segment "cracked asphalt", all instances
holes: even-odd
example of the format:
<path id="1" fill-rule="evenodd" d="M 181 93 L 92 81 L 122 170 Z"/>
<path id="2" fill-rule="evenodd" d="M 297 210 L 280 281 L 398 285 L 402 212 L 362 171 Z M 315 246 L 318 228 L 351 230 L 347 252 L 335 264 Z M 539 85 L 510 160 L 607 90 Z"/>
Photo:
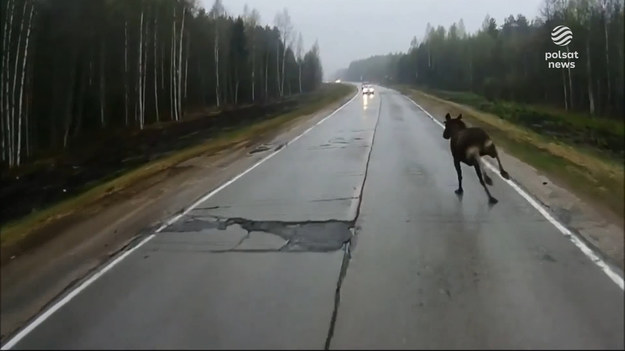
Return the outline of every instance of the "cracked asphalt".
<path id="1" fill-rule="evenodd" d="M 472 170 L 463 166 L 465 194 L 459 199 L 454 193 L 457 183 L 448 145 L 439 127 L 399 93 L 381 88 L 374 98 L 357 97 L 336 114 L 294 142 L 286 145 L 265 145 L 252 152 L 257 155 L 281 148 L 280 152 L 198 206 L 144 244 L 40 324 L 14 347 L 20 349 L 140 348 L 145 349 L 211 349 L 434 348 L 603 348 L 624 349 L 624 292 L 517 193 L 495 176 L 491 193 L 501 201 L 491 208 Z"/>

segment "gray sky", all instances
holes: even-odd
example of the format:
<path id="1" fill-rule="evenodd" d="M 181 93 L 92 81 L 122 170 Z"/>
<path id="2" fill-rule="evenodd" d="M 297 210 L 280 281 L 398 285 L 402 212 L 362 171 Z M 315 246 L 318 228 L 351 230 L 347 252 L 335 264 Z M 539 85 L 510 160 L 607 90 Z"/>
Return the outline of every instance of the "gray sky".
<path id="1" fill-rule="evenodd" d="M 487 14 L 496 19 L 498 24 L 503 23 L 503 19 L 509 15 L 524 14 L 530 21 L 537 16 L 543 0 L 309 0 L 222 0 L 229 14 L 241 14 L 245 4 L 259 10 L 262 24 L 273 24 L 275 14 L 285 7 L 289 10 L 295 29 L 301 32 L 307 49 L 318 39 L 325 77 L 346 66 L 353 60 L 367 57 L 372 55 L 406 51 L 413 36 L 421 39 L 425 32 L 426 25 L 429 21 L 433 26 L 444 25 L 447 29 L 452 23 L 463 19 L 467 31 L 472 32 L 478 29 Z M 214 0 L 199 0 L 209 10 Z"/>

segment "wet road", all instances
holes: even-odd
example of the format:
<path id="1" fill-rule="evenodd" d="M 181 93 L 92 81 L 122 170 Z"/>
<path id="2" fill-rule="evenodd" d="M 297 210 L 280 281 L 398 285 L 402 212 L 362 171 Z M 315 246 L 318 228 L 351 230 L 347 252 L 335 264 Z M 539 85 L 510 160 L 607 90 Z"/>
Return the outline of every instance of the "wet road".
<path id="1" fill-rule="evenodd" d="M 365 99 L 359 95 L 328 119 L 274 154 L 269 150 L 250 157 L 273 156 L 204 201 L 134 251 L 42 321 L 14 344 L 14 349 L 57 348 L 310 348 L 624 348 L 624 292 L 518 193 L 495 176 L 491 191 L 500 202 L 491 208 L 472 170 L 464 166 L 464 197 L 454 195 L 457 182 L 447 140 L 442 139 L 442 129 L 400 93 L 379 88 L 375 98 Z"/>

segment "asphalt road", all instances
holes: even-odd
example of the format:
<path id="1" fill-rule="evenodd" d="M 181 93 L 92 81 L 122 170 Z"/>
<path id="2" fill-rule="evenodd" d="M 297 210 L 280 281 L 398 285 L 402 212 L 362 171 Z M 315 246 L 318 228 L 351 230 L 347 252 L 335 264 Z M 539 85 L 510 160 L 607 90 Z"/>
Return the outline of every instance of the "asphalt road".
<path id="1" fill-rule="evenodd" d="M 197 206 L 118 263 L 40 323 L 14 345 L 15 349 L 144 348 L 164 349 L 217 348 L 454 348 L 624 348 L 624 292 L 518 193 L 495 176 L 491 191 L 500 202 L 491 207 L 472 170 L 463 165 L 465 194 L 461 199 L 454 194 L 457 183 L 447 140 L 442 139 L 442 129 L 406 98 L 395 92 L 378 87 L 378 94 L 368 100 L 359 95 L 341 110 Z M 272 155 L 271 149 L 255 157 Z"/>

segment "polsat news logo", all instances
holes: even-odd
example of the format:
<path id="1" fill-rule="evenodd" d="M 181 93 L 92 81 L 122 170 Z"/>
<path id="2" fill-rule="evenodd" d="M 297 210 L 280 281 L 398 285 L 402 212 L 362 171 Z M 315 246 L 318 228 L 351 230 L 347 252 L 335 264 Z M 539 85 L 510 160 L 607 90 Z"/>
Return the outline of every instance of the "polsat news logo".
<path id="1" fill-rule="evenodd" d="M 573 33 L 567 26 L 559 25 L 554 28 L 551 32 L 551 39 L 555 45 L 562 47 L 566 47 L 566 51 L 561 50 L 550 52 L 545 52 L 545 61 L 548 62 L 548 68 L 554 68 L 558 69 L 567 68 L 575 68 L 575 61 L 571 61 L 574 59 L 578 59 L 579 55 L 577 51 L 569 51 L 568 46 L 571 42 L 573 38 Z"/>

